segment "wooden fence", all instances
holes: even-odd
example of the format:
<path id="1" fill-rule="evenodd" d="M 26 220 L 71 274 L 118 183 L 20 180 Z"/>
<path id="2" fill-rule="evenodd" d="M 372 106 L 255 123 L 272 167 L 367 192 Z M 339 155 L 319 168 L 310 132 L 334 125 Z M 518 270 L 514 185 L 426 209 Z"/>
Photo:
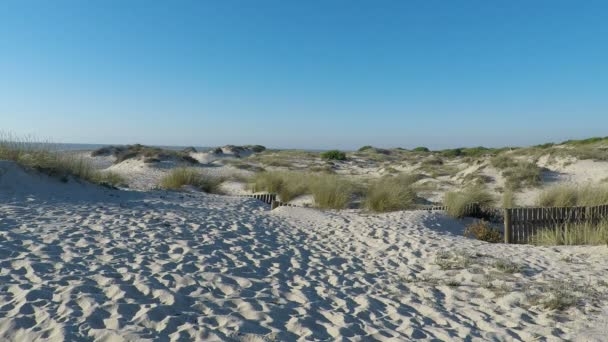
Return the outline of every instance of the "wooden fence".
<path id="1" fill-rule="evenodd" d="M 260 194 L 244 195 L 240 196 L 241 197 L 255 198 L 269 205 L 273 205 L 272 204 L 276 199 L 277 195 L 272 193 L 268 193 L 264 194 Z"/>
<path id="2" fill-rule="evenodd" d="M 504 209 L 504 231 L 505 243 L 529 243 L 532 236 L 541 229 L 546 228 L 553 228 L 558 229 L 565 224 L 584 222 L 596 223 L 601 220 L 608 218 L 608 205 L 600 205 L 602 206 L 582 207 L 541 208 L 537 207 L 516 208 Z"/>

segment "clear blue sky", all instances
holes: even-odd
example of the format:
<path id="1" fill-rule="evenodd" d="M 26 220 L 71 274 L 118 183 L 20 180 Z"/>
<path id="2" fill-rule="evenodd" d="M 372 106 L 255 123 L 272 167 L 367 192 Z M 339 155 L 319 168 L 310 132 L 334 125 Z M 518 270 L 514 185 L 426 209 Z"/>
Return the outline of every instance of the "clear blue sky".
<path id="1" fill-rule="evenodd" d="M 0 129 L 66 142 L 85 143 L 133 143 L 206 146 L 257 143 L 272 147 L 329 148 L 354 148 L 368 144 L 385 147 L 426 145 L 435 148 L 481 145 L 521 145 L 608 134 L 608 1 L 509 0 L 499 1 L 370 0 L 366 1 L 236 1 L 228 0 L 206 1 L 47 1 L 7 0 L 0 2 Z"/>

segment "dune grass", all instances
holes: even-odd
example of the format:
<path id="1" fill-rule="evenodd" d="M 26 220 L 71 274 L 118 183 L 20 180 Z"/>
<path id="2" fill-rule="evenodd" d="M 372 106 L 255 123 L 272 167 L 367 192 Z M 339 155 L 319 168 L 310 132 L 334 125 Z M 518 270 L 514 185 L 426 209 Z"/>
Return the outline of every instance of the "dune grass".
<path id="1" fill-rule="evenodd" d="M 602 245 L 608 243 L 608 219 L 595 224 L 590 222 L 586 222 L 566 224 L 560 224 L 553 227 L 549 227 L 539 230 L 531 239 L 532 244 L 545 246 L 562 245 Z"/>
<path id="2" fill-rule="evenodd" d="M 192 186 L 202 191 L 209 193 L 220 193 L 220 186 L 223 180 L 222 178 L 206 176 L 195 168 L 180 167 L 172 170 L 165 176 L 161 179 L 160 186 L 161 188 L 171 190 L 178 190 L 187 185 Z"/>
<path id="3" fill-rule="evenodd" d="M 417 196 L 416 191 L 413 185 L 416 181 L 420 179 L 418 175 L 409 175 L 403 174 L 401 175 L 384 177 L 374 181 L 369 185 L 364 203 L 365 208 L 377 212 L 385 212 L 410 209 L 414 207 Z"/>
<path id="4" fill-rule="evenodd" d="M 608 204 L 608 184 L 587 184 L 582 186 L 568 185 L 558 185 L 550 187 L 539 194 L 536 200 L 536 205 L 544 207 L 557 207 L 580 206 L 591 206 Z"/>
<path id="5" fill-rule="evenodd" d="M 465 216 L 467 207 L 468 206 L 476 203 L 483 207 L 494 205 L 495 199 L 485 186 L 481 185 L 475 185 L 466 188 L 460 191 L 447 192 L 444 196 L 444 204 L 447 208 L 448 215 L 455 218 L 461 218 Z"/>
<path id="6" fill-rule="evenodd" d="M 265 191 L 275 193 L 279 195 L 281 201 L 287 202 L 301 195 L 309 194 L 313 196 L 316 207 L 330 209 L 341 209 L 347 207 L 355 191 L 353 184 L 342 177 L 335 175 L 323 173 L 319 174 L 300 172 L 287 171 L 285 172 L 262 172 L 255 175 L 251 178 L 249 188 L 255 192 Z"/>
<path id="7" fill-rule="evenodd" d="M 92 183 L 113 186 L 125 185 L 124 179 L 118 174 L 95 170 L 93 166 L 86 160 L 76 155 L 57 151 L 53 144 L 48 142 L 41 142 L 32 137 L 28 137 L 22 138 L 8 133 L 0 132 L 0 160 L 11 160 L 24 167 L 37 170 L 50 176 L 56 177 L 64 181 L 68 181 L 70 176 L 76 178 L 84 180 Z"/>

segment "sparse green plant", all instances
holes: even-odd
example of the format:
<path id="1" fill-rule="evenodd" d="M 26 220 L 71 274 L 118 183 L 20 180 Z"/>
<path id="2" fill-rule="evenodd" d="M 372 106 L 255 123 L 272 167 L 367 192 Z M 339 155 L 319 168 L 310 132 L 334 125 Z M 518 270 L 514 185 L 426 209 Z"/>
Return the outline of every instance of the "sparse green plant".
<path id="1" fill-rule="evenodd" d="M 338 150 L 330 150 L 321 153 L 321 158 L 327 159 L 330 160 L 338 160 L 343 161 L 341 160 L 346 160 L 346 155 L 345 153 Z"/>
<path id="2" fill-rule="evenodd" d="M 466 251 L 462 250 L 458 250 L 456 251 L 441 251 L 436 254 L 435 258 L 435 262 L 442 270 L 446 270 L 463 269 L 468 267 L 471 263 L 471 257 Z"/>
<path id="3" fill-rule="evenodd" d="M 409 175 L 403 174 L 394 177 L 388 176 L 379 179 L 371 183 L 368 189 L 364 204 L 367 209 L 378 212 L 383 212 L 409 209 L 414 208 L 417 195 L 413 185 L 416 181 L 420 179 L 418 175 Z"/>
<path id="4" fill-rule="evenodd" d="M 509 261 L 500 259 L 495 261 L 494 266 L 497 269 L 505 273 L 511 274 L 516 273 L 520 273 L 522 269 L 522 265 Z"/>
<path id="5" fill-rule="evenodd" d="M 281 200 L 282 201 L 287 202 L 299 196 L 310 192 L 309 185 L 309 181 L 310 175 L 305 173 L 288 171 L 286 172 L 278 172 L 263 172 L 255 174 L 251 179 L 250 185 L 250 189 L 255 192 L 265 191 L 278 194 Z"/>
<path id="6" fill-rule="evenodd" d="M 444 204 L 447 208 L 448 215 L 455 218 L 463 218 L 467 213 L 467 209 L 472 205 L 477 204 L 481 207 L 488 207 L 494 204 L 495 200 L 491 193 L 490 194 L 485 186 L 477 185 L 475 186 L 471 186 L 460 191 L 447 192 L 444 196 Z"/>
<path id="7" fill-rule="evenodd" d="M 563 281 L 555 281 L 542 288 L 539 294 L 532 301 L 532 303 L 540 306 L 545 309 L 558 311 L 562 311 L 577 304 L 579 299 L 577 293 L 578 292 L 576 288 L 572 283 Z"/>
<path id="8" fill-rule="evenodd" d="M 527 162 L 518 162 L 515 166 L 509 167 L 502 172 L 503 178 L 504 176 L 506 180 L 505 185 L 511 189 L 519 189 L 538 186 L 541 184 L 542 179 L 541 174 L 541 170 L 535 163 Z"/>
<path id="9" fill-rule="evenodd" d="M 178 190 L 187 185 L 192 186 L 202 191 L 209 193 L 220 193 L 220 186 L 223 181 L 222 178 L 206 176 L 195 168 L 188 168 L 180 167 L 172 170 L 161 179 L 160 186 L 161 188 L 171 190 Z"/>
<path id="10" fill-rule="evenodd" d="M 373 146 L 369 145 L 366 145 L 358 149 L 359 152 L 363 152 L 368 150 L 373 149 Z"/>
<path id="11" fill-rule="evenodd" d="M 497 243 L 502 241 L 502 233 L 498 229 L 491 227 L 489 223 L 483 220 L 479 220 L 467 226 L 464 231 L 464 236 L 474 238 L 479 240 L 488 242 L 493 243 Z"/>

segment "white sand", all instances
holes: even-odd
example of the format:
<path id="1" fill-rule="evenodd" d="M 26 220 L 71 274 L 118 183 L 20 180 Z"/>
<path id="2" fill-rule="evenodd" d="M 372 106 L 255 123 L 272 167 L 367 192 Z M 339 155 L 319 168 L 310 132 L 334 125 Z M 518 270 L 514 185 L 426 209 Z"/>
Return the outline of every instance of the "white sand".
<path id="1" fill-rule="evenodd" d="M 490 244 L 462 238 L 463 223 L 437 213 L 413 212 L 367 215 L 351 210 L 338 212 L 299 208 L 280 208 L 271 212 L 266 205 L 252 199 L 194 193 L 138 192 L 112 191 L 72 182 L 65 184 L 43 176 L 25 173 L 13 164 L 0 161 L 0 340 L 21 341 L 101 340 L 106 341 L 198 340 L 202 341 L 383 340 L 505 341 L 518 340 L 602 340 L 607 305 L 608 253 L 606 246 L 543 248 L 519 245 Z M 561 312 L 548 310 L 538 304 L 551 298 L 546 286 L 561 281 L 582 286 L 568 292 L 577 295 L 577 304 Z M 471 262 L 462 269 L 443 270 L 437 265 L 438 255 L 457 262 L 467 252 Z M 519 263 L 523 271 L 508 275 L 493 266 L 498 259 Z"/>

